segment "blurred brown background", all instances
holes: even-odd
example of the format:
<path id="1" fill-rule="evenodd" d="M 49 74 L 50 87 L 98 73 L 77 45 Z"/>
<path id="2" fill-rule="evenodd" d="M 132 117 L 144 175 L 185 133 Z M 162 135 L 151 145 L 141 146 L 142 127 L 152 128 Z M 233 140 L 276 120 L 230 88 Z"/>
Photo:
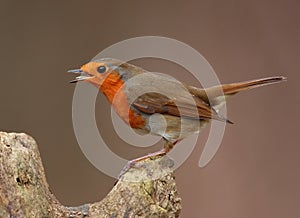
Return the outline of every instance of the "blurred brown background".
<path id="1" fill-rule="evenodd" d="M 174 38 L 190 45 L 200 52 L 210 63 L 223 83 L 239 81 L 275 75 L 284 75 L 288 77 L 288 82 L 246 92 L 232 98 L 228 104 L 228 117 L 236 123 L 227 127 L 222 145 L 214 159 L 204 168 L 199 168 L 197 164 L 209 130 L 205 130 L 192 156 L 176 172 L 176 178 L 183 201 L 182 217 L 237 218 L 270 217 L 274 218 L 289 217 L 299 217 L 300 188 L 299 157 L 299 87 L 300 26 L 299 2 L 295 0 L 279 1 L 266 0 L 258 1 L 223 1 L 219 0 L 201 1 L 84 1 L 2 1 L 0 9 L 0 47 L 1 68 L 0 89 L 0 129 L 4 131 L 26 132 L 34 137 L 38 142 L 48 180 L 52 190 L 62 203 L 68 205 L 77 205 L 102 199 L 113 185 L 115 180 L 99 172 L 83 155 L 77 143 L 72 126 L 71 108 L 74 85 L 67 84 L 73 77 L 64 71 L 79 67 L 107 46 L 131 37 L 149 35 L 156 35 Z M 135 62 L 146 69 L 177 74 L 189 82 L 192 78 L 186 78 L 187 72 L 183 73 L 182 68 L 171 63 L 150 59 Z M 97 116 L 99 128 L 108 140 L 114 134 L 110 120 L 109 106 L 103 97 L 99 95 Z M 112 150 L 126 158 L 131 158 L 147 153 L 149 149 L 137 149 L 118 140 L 117 147 L 111 140 Z"/>

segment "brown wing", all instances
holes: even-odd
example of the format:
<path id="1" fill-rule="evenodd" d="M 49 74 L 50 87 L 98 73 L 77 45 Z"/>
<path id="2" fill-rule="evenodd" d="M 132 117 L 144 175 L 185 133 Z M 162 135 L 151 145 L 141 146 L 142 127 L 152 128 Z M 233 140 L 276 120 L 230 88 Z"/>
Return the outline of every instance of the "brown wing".
<path id="1" fill-rule="evenodd" d="M 161 94 L 151 92 L 153 93 L 147 93 L 140 96 L 132 103 L 132 107 L 140 111 L 145 113 L 150 114 L 158 113 L 171 115 L 176 116 L 181 116 L 194 119 L 215 119 L 225 121 L 229 121 L 217 114 L 217 112 L 206 103 L 199 98 L 193 95 L 194 102 L 190 102 L 192 100 L 181 97 L 175 99 L 171 99 Z"/>

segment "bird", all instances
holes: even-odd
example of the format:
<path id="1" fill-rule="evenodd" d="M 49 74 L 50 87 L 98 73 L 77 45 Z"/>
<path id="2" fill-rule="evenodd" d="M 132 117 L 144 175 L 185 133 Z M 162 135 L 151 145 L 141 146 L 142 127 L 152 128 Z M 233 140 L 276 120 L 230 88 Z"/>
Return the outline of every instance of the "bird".
<path id="1" fill-rule="evenodd" d="M 164 147 L 160 150 L 132 160 L 132 162 L 137 162 L 152 157 L 165 155 L 170 152 L 175 145 L 182 140 L 192 134 L 198 133 L 212 120 L 233 124 L 233 122 L 219 114 L 219 110 L 229 97 L 241 91 L 248 90 L 262 86 L 286 81 L 287 78 L 283 76 L 276 76 L 265 78 L 210 87 L 211 88 L 200 88 L 188 85 L 177 80 L 169 76 L 153 73 L 127 62 L 112 58 L 100 58 L 102 59 L 93 60 L 83 65 L 78 69 L 68 70 L 69 73 L 80 74 L 73 80 L 69 83 L 86 82 L 93 85 L 102 92 L 122 120 L 130 127 L 139 132 L 157 135 L 162 137 L 164 142 Z"/>

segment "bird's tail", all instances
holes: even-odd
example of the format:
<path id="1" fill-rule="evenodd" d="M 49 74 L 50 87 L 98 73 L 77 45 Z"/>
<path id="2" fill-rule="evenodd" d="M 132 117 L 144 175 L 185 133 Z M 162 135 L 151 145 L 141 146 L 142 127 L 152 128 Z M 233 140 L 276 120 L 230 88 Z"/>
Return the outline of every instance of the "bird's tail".
<path id="1" fill-rule="evenodd" d="M 286 81 L 286 77 L 280 76 L 275 76 L 277 77 L 272 77 L 259 79 L 248 81 L 236 83 L 229 84 L 225 84 L 221 86 L 223 91 L 225 95 L 232 95 L 244 90 L 247 90 L 259 87 L 266 85 L 277 83 L 284 81 Z M 210 91 L 210 89 L 205 90 L 208 91 Z M 213 86 L 212 88 L 214 88 Z"/>
<path id="2" fill-rule="evenodd" d="M 189 89 L 190 92 L 195 95 L 198 96 L 217 110 L 222 106 L 225 101 L 227 97 L 235 94 L 239 92 L 244 90 L 248 90 L 266 85 L 277 83 L 284 81 L 286 81 L 286 77 L 280 76 L 276 76 L 274 77 L 264 78 L 242 82 L 220 85 L 222 86 L 216 86 L 204 89 L 202 89 L 191 87 Z"/>

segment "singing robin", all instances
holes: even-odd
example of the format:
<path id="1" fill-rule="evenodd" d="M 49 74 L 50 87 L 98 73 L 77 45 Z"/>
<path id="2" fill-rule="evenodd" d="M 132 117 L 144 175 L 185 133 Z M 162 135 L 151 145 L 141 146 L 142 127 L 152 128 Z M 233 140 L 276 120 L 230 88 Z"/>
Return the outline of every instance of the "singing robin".
<path id="1" fill-rule="evenodd" d="M 167 154 L 174 146 L 179 141 L 194 133 L 198 133 L 209 121 L 213 119 L 229 123 L 233 122 L 217 114 L 219 109 L 228 97 L 241 91 L 279 82 L 286 80 L 285 77 L 279 76 L 223 85 L 204 89 L 191 86 L 182 83 L 168 76 L 164 76 L 160 74 L 151 73 L 141 68 L 125 62 L 116 59 L 104 58 L 96 61 L 92 61 L 82 66 L 80 69 L 70 70 L 68 72 L 82 75 L 76 77 L 71 83 L 82 81 L 92 84 L 98 88 L 106 97 L 118 115 L 133 129 L 161 136 L 165 142 L 163 149 L 155 153 L 150 154 L 135 160 L 137 161 L 148 157 Z"/>

